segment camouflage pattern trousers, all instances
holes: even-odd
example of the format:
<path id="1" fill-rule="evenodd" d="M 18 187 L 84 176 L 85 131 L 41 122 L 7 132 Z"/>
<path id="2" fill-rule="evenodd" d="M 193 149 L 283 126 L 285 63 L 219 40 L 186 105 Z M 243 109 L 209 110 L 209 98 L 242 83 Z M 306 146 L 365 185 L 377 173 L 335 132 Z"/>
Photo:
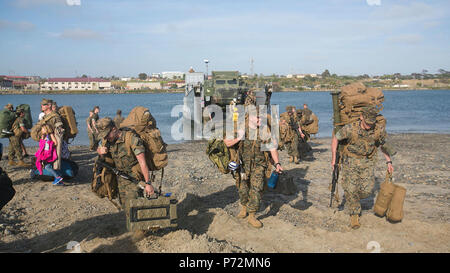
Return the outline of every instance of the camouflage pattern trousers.
<path id="1" fill-rule="evenodd" d="M 247 179 L 240 182 L 237 186 L 241 205 L 246 206 L 248 213 L 256 212 L 255 213 L 259 210 L 263 192 L 264 188 L 265 177 L 266 167 L 256 164 L 254 168 L 252 168 L 250 176 L 247 175 Z"/>
<path id="2" fill-rule="evenodd" d="M 118 177 L 118 187 L 119 191 L 120 201 L 122 207 L 125 212 L 126 217 L 127 229 L 130 230 L 129 225 L 128 226 L 130 219 L 130 213 L 129 200 L 137 199 L 139 197 L 141 189 L 139 189 L 138 185 L 130 181 L 119 176 Z"/>
<path id="3" fill-rule="evenodd" d="M 375 159 L 344 157 L 342 162 L 341 181 L 345 196 L 346 203 L 345 204 L 346 209 L 350 215 L 359 215 L 361 212 L 361 207 L 360 200 L 367 198 L 372 194 L 375 182 L 375 177 L 374 173 L 375 165 Z"/>
<path id="4" fill-rule="evenodd" d="M 99 141 L 96 136 L 95 134 L 88 132 L 88 135 L 90 143 L 90 150 L 92 151 L 96 151 L 98 147 Z"/>
<path id="5" fill-rule="evenodd" d="M 299 139 L 297 134 L 295 132 L 294 135 L 292 139 L 291 139 L 289 143 L 287 143 L 288 147 L 288 155 L 291 156 L 295 157 L 300 158 L 299 145 Z"/>
<path id="6" fill-rule="evenodd" d="M 20 140 L 21 141 L 20 137 L 15 136 L 11 136 L 10 135 L 9 140 L 8 158 L 11 162 L 16 157 L 19 161 L 23 160 L 22 149 L 21 144 Z"/>

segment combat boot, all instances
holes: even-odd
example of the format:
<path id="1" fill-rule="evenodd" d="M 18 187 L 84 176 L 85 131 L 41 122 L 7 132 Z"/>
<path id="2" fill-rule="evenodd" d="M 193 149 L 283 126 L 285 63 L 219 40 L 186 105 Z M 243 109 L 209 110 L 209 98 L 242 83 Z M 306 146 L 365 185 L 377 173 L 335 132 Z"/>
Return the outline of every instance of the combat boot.
<path id="1" fill-rule="evenodd" d="M 256 228 L 260 228 L 262 227 L 262 223 L 258 220 L 257 220 L 254 211 L 253 213 L 249 213 L 248 219 L 248 223 L 253 227 Z"/>
<path id="2" fill-rule="evenodd" d="M 292 156 L 290 156 L 289 161 L 289 162 L 293 163 L 291 162 L 294 162 L 294 157 Z"/>
<path id="3" fill-rule="evenodd" d="M 17 164 L 17 166 L 24 167 L 33 167 L 31 165 L 26 163 L 22 160 L 20 160 Z"/>
<path id="4" fill-rule="evenodd" d="M 300 163 L 299 158 L 295 156 L 294 158 L 294 162 L 295 164 L 299 164 Z"/>
<path id="5" fill-rule="evenodd" d="M 15 161 L 11 160 L 9 160 L 8 163 L 9 166 L 16 166 L 17 164 Z"/>
<path id="6" fill-rule="evenodd" d="M 237 218 L 239 218 L 243 219 L 243 218 L 247 217 L 247 213 L 246 206 L 241 205 L 241 209 L 238 215 L 237 214 Z"/>
<path id="7" fill-rule="evenodd" d="M 358 229 L 360 226 L 359 219 L 359 215 L 355 214 L 356 215 L 351 215 L 351 228 L 354 229 Z"/>

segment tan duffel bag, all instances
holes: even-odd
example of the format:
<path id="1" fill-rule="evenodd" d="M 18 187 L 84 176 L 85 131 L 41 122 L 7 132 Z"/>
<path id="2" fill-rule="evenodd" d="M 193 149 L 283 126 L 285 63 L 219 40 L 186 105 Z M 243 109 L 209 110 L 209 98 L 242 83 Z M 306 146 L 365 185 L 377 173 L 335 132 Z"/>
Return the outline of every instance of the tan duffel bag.
<path id="1" fill-rule="evenodd" d="M 392 182 L 392 176 L 393 175 L 388 172 L 386 172 L 386 176 L 385 180 L 380 186 L 380 190 L 377 196 L 376 201 L 374 206 L 374 210 L 375 214 L 381 217 L 385 216 L 386 213 L 391 203 L 394 192 L 396 188 L 396 187 Z"/>
<path id="2" fill-rule="evenodd" d="M 403 207 L 406 194 L 406 190 L 403 186 L 395 185 L 395 189 L 392 198 L 391 202 L 387 211 L 386 216 L 388 220 L 394 222 L 398 222 L 402 220 L 404 215 L 403 212 Z"/>

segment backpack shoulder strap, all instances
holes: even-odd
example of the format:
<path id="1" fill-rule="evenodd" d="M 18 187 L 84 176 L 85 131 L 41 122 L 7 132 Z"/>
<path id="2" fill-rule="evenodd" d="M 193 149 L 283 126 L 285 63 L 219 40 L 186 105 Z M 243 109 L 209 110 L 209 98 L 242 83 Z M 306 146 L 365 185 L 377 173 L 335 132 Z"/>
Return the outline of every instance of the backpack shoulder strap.
<path id="1" fill-rule="evenodd" d="M 132 155 L 131 144 L 133 134 L 132 131 L 134 130 L 127 128 L 125 129 L 127 130 L 123 130 L 123 128 L 119 129 L 126 135 L 124 137 L 125 141 L 125 145 L 128 152 L 129 157 L 130 156 Z"/>

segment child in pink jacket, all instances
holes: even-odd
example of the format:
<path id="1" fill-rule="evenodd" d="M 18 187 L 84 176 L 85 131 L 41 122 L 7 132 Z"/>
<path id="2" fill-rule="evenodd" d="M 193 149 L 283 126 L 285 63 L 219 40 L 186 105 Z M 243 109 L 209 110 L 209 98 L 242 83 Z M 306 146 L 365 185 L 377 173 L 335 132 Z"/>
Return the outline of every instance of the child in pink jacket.
<path id="1" fill-rule="evenodd" d="M 39 142 L 39 148 L 35 154 L 36 158 L 36 166 L 42 176 L 43 167 L 55 177 L 53 185 L 64 185 L 62 181 L 64 179 L 59 175 L 58 171 L 53 169 L 53 162 L 57 160 L 56 141 L 54 134 L 52 134 L 50 129 L 47 125 L 43 125 L 41 131 L 41 138 Z"/>

